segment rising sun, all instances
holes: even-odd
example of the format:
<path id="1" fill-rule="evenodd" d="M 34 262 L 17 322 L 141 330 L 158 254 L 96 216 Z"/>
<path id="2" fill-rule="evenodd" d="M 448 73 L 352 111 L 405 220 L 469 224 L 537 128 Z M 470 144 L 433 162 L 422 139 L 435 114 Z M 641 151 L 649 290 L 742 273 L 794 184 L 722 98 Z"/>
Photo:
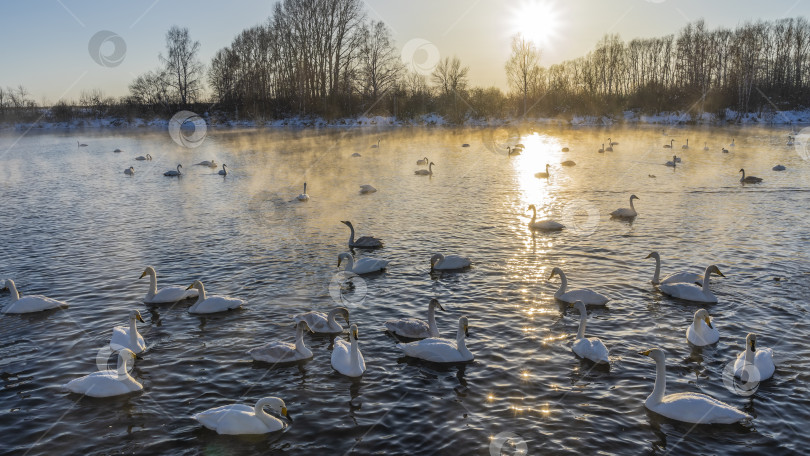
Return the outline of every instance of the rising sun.
<path id="1" fill-rule="evenodd" d="M 543 0 L 525 0 L 512 9 L 512 34 L 520 33 L 527 39 L 542 47 L 549 44 L 557 35 L 560 24 L 560 17 L 555 5 L 549 1 Z"/>

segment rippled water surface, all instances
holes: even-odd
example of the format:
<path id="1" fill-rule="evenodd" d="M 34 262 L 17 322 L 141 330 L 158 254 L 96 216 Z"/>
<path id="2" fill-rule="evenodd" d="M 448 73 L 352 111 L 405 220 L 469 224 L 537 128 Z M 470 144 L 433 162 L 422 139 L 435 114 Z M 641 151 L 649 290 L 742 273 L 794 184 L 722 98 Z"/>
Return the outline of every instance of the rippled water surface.
<path id="1" fill-rule="evenodd" d="M 530 454 L 780 454 L 806 451 L 810 404 L 808 393 L 808 229 L 810 164 L 795 147 L 785 145 L 788 129 L 672 129 L 663 134 L 660 127 L 597 129 L 546 128 L 471 130 L 436 129 L 281 131 L 213 131 L 197 149 L 179 148 L 165 132 L 113 131 L 38 133 L 5 132 L 0 138 L 0 276 L 13 278 L 23 294 L 42 294 L 69 302 L 70 309 L 37 314 L 0 316 L 0 452 L 17 454 L 231 454 L 280 453 L 499 454 L 497 444 L 511 435 L 503 454 L 525 447 Z M 252 362 L 245 350 L 273 339 L 293 340 L 292 315 L 335 307 L 337 254 L 347 250 L 348 229 L 338 221 L 351 220 L 361 234 L 383 238 L 384 249 L 356 254 L 391 260 L 387 273 L 366 278 L 342 296 L 358 329 L 368 370 L 359 381 L 343 377 L 330 367 L 331 339 L 305 335 L 315 358 L 296 366 L 274 366 Z M 149 346 L 131 373 L 145 386 L 143 393 L 111 399 L 84 398 L 60 390 L 65 382 L 96 370 L 114 326 L 124 324 L 134 308 L 146 319 L 139 327 Z M 382 322 L 407 316 L 424 318 L 428 301 L 436 296 L 447 310 L 437 314 L 441 333 L 454 338 L 459 316 L 468 315 L 471 325 L 468 346 L 477 358 L 469 365 L 440 367 L 403 358 Z M 691 427 L 647 413 L 642 403 L 652 389 L 656 366 L 637 352 L 658 346 L 668 353 L 668 392 L 705 392 L 755 416 L 751 425 Z M 715 262 L 727 277 L 711 280 L 720 303 L 707 306 L 722 336 L 719 344 L 701 349 L 688 346 L 684 333 L 698 305 L 666 298 L 650 284 L 655 262 L 644 257 L 654 249 L 662 254 L 662 273 L 702 269 Z M 208 408 L 233 403 L 250 404 L 265 396 L 283 397 L 295 421 L 285 432 L 253 437 L 219 436 L 189 417 Z M 559 280 L 546 280 L 555 265 L 567 271 L 570 286 L 596 289 L 612 298 L 607 307 L 590 309 L 586 334 L 600 337 L 611 350 L 609 370 L 578 360 L 570 348 L 578 326 L 579 314 L 553 299 Z M 210 293 L 237 296 L 249 302 L 242 310 L 203 317 L 187 313 L 190 303 L 148 307 L 141 302 L 149 281 L 137 279 L 147 264 L 157 268 L 159 285 L 187 285 L 200 278 Z M 743 349 L 746 332 L 759 333 L 759 347 L 774 347 L 778 368 L 753 396 L 739 395 L 723 386 L 723 369 Z M 431 276 L 429 257 L 434 252 L 464 254 L 474 260 L 472 269 Z M 568 226 L 563 232 L 531 236 L 528 205 Z M 632 224 L 609 219 L 609 211 L 627 206 L 630 193 L 640 214 Z M 226 178 L 193 163 L 212 158 L 230 167 Z M 673 153 L 661 147 L 672 138 L 683 161 L 675 170 L 662 165 Z M 436 163 L 433 177 L 413 175 L 423 155 Z M 740 185 L 739 168 L 765 179 L 760 185 Z M 527 146 L 521 156 L 507 157 L 505 145 L 519 141 Z M 596 153 L 608 136 L 619 143 L 614 152 Z M 181 162 L 185 175 L 178 179 L 161 175 Z M 308 182 L 309 203 L 292 202 Z M 360 196 L 359 184 L 373 184 L 379 192 Z M 550 179 L 533 177 L 551 163 Z M 778 162 L 788 167 L 783 173 L 770 170 Z M 575 160 L 575 167 L 560 167 L 562 160 Z M 0 306 L 8 306 L 8 293 L 2 292 Z M 149 152 L 154 161 L 134 161 Z M 735 139 L 728 155 L 719 151 Z M 134 165 L 134 178 L 122 173 Z M 692 149 L 680 150 L 687 137 Z"/>

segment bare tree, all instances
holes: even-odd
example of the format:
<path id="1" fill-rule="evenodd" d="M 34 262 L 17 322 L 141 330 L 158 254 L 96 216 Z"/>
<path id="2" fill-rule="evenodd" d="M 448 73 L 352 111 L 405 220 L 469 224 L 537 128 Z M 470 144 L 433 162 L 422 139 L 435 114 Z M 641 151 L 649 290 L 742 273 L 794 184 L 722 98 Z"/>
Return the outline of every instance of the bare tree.
<path id="1" fill-rule="evenodd" d="M 170 85 L 177 93 L 180 103 L 184 105 L 200 96 L 202 91 L 202 84 L 203 64 L 196 58 L 200 48 L 200 42 L 191 40 L 188 29 L 172 26 L 166 34 L 167 55 L 164 57 L 161 53 L 160 58 L 169 76 L 168 80 Z"/>
<path id="2" fill-rule="evenodd" d="M 373 22 L 362 29 L 362 44 L 359 52 L 361 61 L 360 70 L 361 79 L 371 99 L 376 101 L 380 95 L 393 86 L 403 68 L 396 50 L 392 42 L 389 30 L 382 21 Z"/>
<path id="3" fill-rule="evenodd" d="M 441 90 L 444 95 L 457 94 L 465 90 L 468 83 L 467 75 L 469 71 L 469 67 L 462 67 L 460 59 L 455 56 L 453 58 L 447 57 L 440 61 L 431 75 L 432 80 Z"/>
<path id="4" fill-rule="evenodd" d="M 509 86 L 516 92 L 522 96 L 523 110 L 523 115 L 527 115 L 527 100 L 531 92 L 537 85 L 537 80 L 540 69 L 539 64 L 541 52 L 533 42 L 525 39 L 521 34 L 517 34 L 512 38 L 511 49 L 511 54 L 505 65 Z"/>

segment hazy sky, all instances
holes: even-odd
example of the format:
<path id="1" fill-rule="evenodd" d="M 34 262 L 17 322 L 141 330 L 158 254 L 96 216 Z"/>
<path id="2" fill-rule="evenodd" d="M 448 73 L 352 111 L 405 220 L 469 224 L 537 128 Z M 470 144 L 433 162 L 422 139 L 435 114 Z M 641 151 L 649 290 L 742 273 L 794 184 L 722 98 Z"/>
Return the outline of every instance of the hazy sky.
<path id="1" fill-rule="evenodd" d="M 166 29 L 175 24 L 188 27 L 193 38 L 201 42 L 201 60 L 206 64 L 215 51 L 227 45 L 241 30 L 265 21 L 275 2 L 268 0 L 237 0 L 233 1 L 189 0 L 100 1 L 82 0 L 4 0 L 0 5 L 0 87 L 24 85 L 38 102 L 53 102 L 60 98 L 77 99 L 82 90 L 100 88 L 108 95 L 120 96 L 126 93 L 128 84 L 136 75 L 158 66 L 158 54 L 164 50 Z M 810 15 L 810 0 L 757 0 L 735 1 L 703 0 L 521 0 L 505 1 L 482 0 L 365 0 L 368 17 L 387 22 L 399 48 L 414 39 L 426 40 L 434 45 L 440 56 L 457 55 L 469 68 L 472 85 L 507 87 L 502 65 L 508 56 L 510 36 L 520 31 L 542 41 L 544 66 L 586 54 L 605 33 L 619 33 L 623 39 L 657 36 L 674 33 L 687 22 L 703 18 L 711 28 L 718 26 L 733 27 L 746 21 Z M 127 47 L 120 64 L 104 66 L 95 62 L 88 49 L 91 38 L 102 30 L 119 35 Z M 102 48 L 103 55 L 111 53 L 114 46 L 109 40 Z"/>

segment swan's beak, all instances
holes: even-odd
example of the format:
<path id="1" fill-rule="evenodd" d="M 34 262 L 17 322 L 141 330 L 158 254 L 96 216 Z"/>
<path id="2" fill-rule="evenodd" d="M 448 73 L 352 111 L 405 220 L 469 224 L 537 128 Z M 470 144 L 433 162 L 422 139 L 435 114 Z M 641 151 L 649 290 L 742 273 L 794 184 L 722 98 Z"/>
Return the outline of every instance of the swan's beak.
<path id="1" fill-rule="evenodd" d="M 148 272 L 144 271 L 139 278 L 139 279 L 144 277 L 147 273 Z"/>
<path id="2" fill-rule="evenodd" d="M 716 271 L 718 275 L 725 278 L 726 276 L 721 272 L 720 271 L 718 268 Z"/>
<path id="3" fill-rule="evenodd" d="M 445 311 L 445 310 L 441 304 L 439 303 L 437 303 L 439 309 L 443 311 Z"/>
<path id="4" fill-rule="evenodd" d="M 705 320 L 705 322 L 708 326 L 708 327 L 713 329 L 710 318 L 707 317 L 703 320 Z"/>
<path id="5" fill-rule="evenodd" d="M 464 330 L 465 336 L 467 336 L 468 338 L 469 334 L 469 330 L 468 332 L 469 326 L 467 325 L 464 326 Z"/>
<path id="6" fill-rule="evenodd" d="M 751 351 L 754 352 L 756 351 L 755 345 L 756 347 L 756 342 L 757 341 L 753 340 L 751 342 Z"/>
<path id="7" fill-rule="evenodd" d="M 142 318 L 140 314 L 136 314 L 136 319 L 140 322 L 145 323 L 145 322 Z"/>
<path id="8" fill-rule="evenodd" d="M 645 356 L 649 356 L 651 352 L 651 350 L 648 350 L 638 353 L 642 355 Z"/>
<path id="9" fill-rule="evenodd" d="M 291 422 L 293 422 L 293 420 L 289 413 L 287 408 L 283 406 L 281 412 L 283 416 L 284 416 Z"/>
<path id="10" fill-rule="evenodd" d="M 337 266 L 338 268 L 341 264 L 341 260 L 339 257 L 339 260 L 337 264 Z"/>
<path id="11" fill-rule="evenodd" d="M 649 254 L 644 258 L 646 259 L 651 258 L 651 256 L 653 255 Z"/>
<path id="12" fill-rule="evenodd" d="M 187 290 L 189 290 L 193 288 L 193 284 L 189 285 L 186 289 Z"/>
<path id="13" fill-rule="evenodd" d="M 359 340 L 359 335 L 358 331 L 354 331 L 353 336 L 356 340 Z"/>

